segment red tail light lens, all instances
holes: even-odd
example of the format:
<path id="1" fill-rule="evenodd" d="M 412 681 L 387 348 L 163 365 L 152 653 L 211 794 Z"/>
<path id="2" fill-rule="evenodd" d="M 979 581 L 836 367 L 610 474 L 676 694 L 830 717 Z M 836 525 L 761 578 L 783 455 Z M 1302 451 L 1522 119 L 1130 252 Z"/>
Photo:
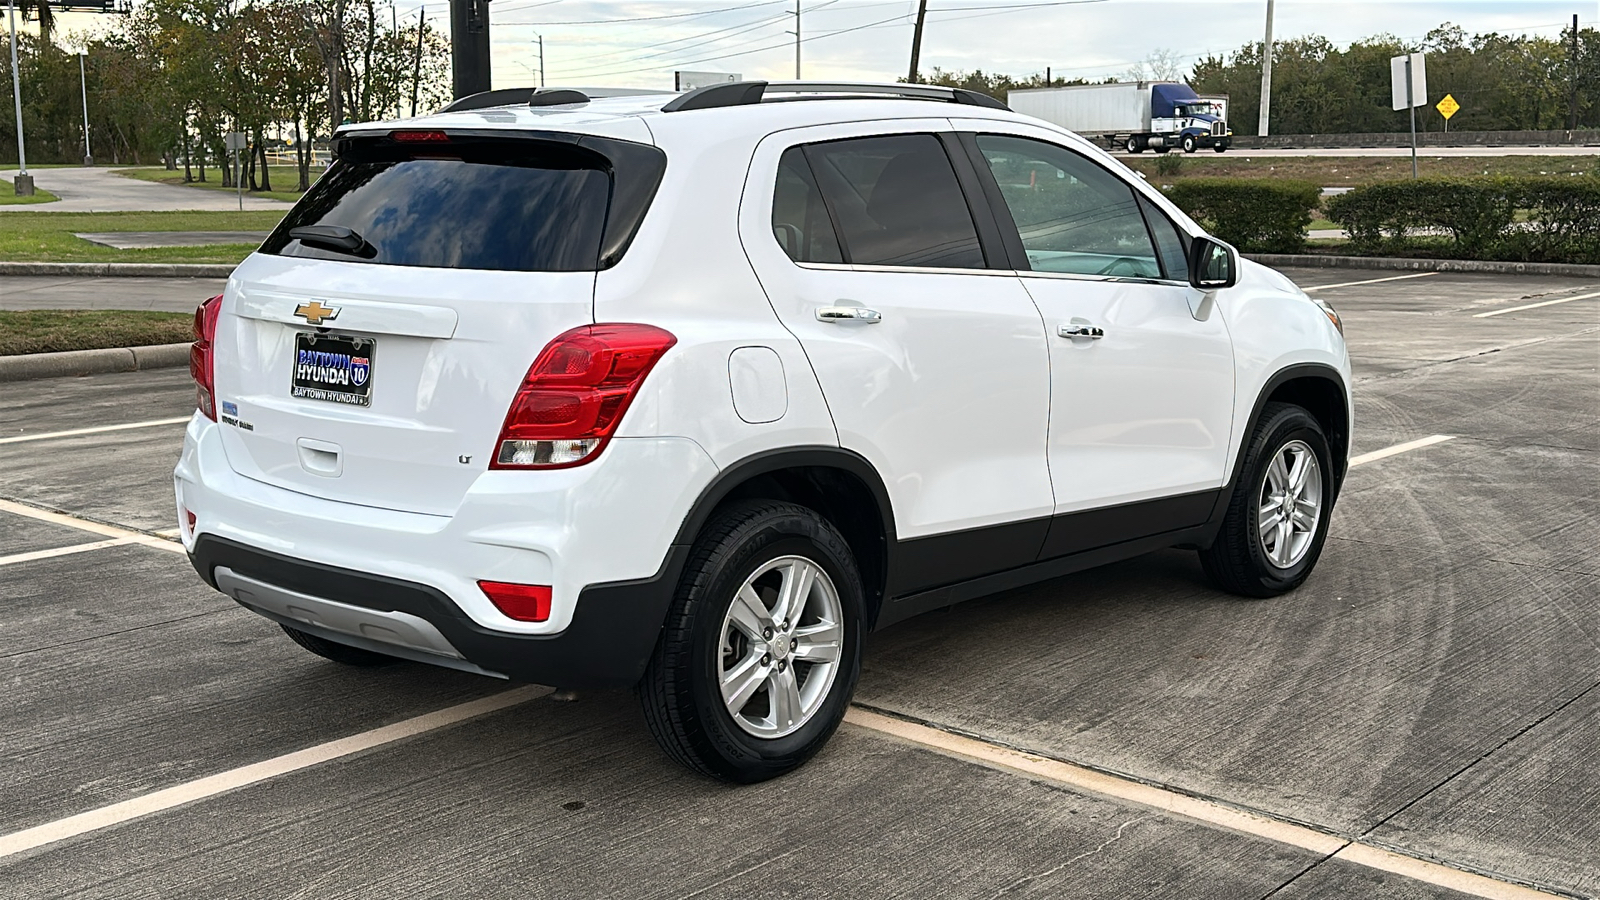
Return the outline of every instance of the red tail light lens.
<path id="1" fill-rule="evenodd" d="M 213 344 L 223 296 L 217 295 L 206 300 L 196 309 L 194 319 L 194 333 L 195 339 L 190 352 L 190 373 L 196 383 L 197 399 L 197 408 L 214 422 L 217 418 L 214 400 L 214 359 Z"/>
<path id="2" fill-rule="evenodd" d="M 393 131 L 388 135 L 391 139 L 398 142 L 415 143 L 448 142 L 449 138 L 445 132 L 433 130 L 414 130 L 410 131 Z"/>
<path id="3" fill-rule="evenodd" d="M 510 406 L 490 465 L 490 469 L 563 468 L 582 464 L 600 454 L 652 367 L 677 340 L 669 332 L 652 326 L 636 324 L 600 324 L 573 329 L 552 340 L 534 362 Z"/>
<path id="4" fill-rule="evenodd" d="M 550 614 L 552 590 L 551 586 L 479 581 L 479 586 L 498 609 L 508 617 L 518 621 L 539 622 L 548 621 Z"/>

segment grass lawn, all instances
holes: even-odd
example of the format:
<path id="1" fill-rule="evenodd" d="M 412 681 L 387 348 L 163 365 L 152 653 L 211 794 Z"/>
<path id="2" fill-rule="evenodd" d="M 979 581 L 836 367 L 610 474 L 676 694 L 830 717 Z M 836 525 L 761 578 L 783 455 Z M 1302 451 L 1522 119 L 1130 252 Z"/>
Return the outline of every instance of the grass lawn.
<path id="1" fill-rule="evenodd" d="M 25 211 L 0 213 L 0 261 L 216 263 L 237 264 L 256 248 L 252 245 L 223 245 L 122 250 L 93 244 L 76 237 L 75 233 L 134 231 L 268 231 L 277 225 L 285 212 L 272 210 L 237 212 L 220 211 L 61 213 Z"/>
<path id="2" fill-rule="evenodd" d="M 0 205 L 20 205 L 46 203 L 52 202 L 58 199 L 55 195 L 38 188 L 35 189 L 35 194 L 31 196 L 16 196 L 14 185 L 10 179 L 0 180 Z"/>
<path id="3" fill-rule="evenodd" d="M 1145 174 L 1152 184 L 1170 183 L 1179 178 L 1196 176 L 1263 177 L 1308 180 L 1327 186 L 1357 186 L 1381 181 L 1409 179 L 1411 175 L 1411 157 L 1292 157 L 1286 156 L 1252 157 L 1249 151 L 1231 149 L 1227 154 L 1204 153 L 1191 156 L 1171 155 L 1182 160 L 1178 174 L 1158 175 L 1154 154 L 1118 157 L 1132 168 Z M 1600 174 L 1595 156 L 1430 157 L 1419 151 L 1419 174 L 1423 177 L 1454 177 L 1478 175 L 1547 175 Z"/>
<path id="4" fill-rule="evenodd" d="M 0 356 L 47 352 L 128 347 L 192 341 L 193 314 L 171 312 L 100 310 L 31 310 L 27 311 L 0 311 Z"/>
<path id="5" fill-rule="evenodd" d="M 208 181 L 183 183 L 183 169 L 168 170 L 163 167 L 140 167 L 113 170 L 115 174 L 146 181 L 236 193 L 235 187 L 222 187 L 220 171 L 212 168 L 207 169 Z M 271 191 L 245 191 L 245 196 L 292 201 L 298 200 L 301 193 L 291 189 L 298 185 L 298 173 L 293 166 L 270 166 L 270 176 L 274 187 L 279 189 Z M 321 170 L 314 166 L 310 173 L 311 180 L 315 180 Z"/>

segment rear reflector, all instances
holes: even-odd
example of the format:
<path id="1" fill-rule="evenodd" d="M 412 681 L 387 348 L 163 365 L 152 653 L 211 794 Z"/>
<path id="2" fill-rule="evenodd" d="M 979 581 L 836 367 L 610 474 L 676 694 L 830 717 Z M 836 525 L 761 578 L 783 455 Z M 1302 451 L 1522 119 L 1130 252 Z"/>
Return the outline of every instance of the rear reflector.
<path id="1" fill-rule="evenodd" d="M 485 581 L 478 581 L 479 586 L 499 610 L 508 617 L 517 621 L 534 622 L 545 622 L 550 617 L 552 588 L 545 585 L 531 585 Z"/>

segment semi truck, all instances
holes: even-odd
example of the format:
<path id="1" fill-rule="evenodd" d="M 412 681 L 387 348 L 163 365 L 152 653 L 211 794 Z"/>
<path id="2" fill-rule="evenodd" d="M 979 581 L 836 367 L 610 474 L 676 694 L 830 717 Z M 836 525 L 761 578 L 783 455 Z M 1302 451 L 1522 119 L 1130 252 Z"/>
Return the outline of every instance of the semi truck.
<path id="1" fill-rule="evenodd" d="M 1161 154 L 1178 147 L 1188 154 L 1206 146 L 1221 154 L 1231 145 L 1232 133 L 1225 118 L 1226 96 L 1202 98 L 1184 83 L 1139 81 L 1009 91 L 1007 101 L 1012 110 L 1047 121 L 1092 139 L 1104 141 L 1108 147 L 1136 154 L 1148 149 Z"/>

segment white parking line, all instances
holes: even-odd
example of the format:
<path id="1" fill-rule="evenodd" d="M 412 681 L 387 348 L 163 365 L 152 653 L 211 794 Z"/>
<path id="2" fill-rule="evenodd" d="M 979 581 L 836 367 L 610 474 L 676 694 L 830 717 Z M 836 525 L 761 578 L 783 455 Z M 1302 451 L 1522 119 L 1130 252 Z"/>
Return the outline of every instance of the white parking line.
<path id="1" fill-rule="evenodd" d="M 56 432 L 0 438 L 0 444 L 26 442 L 82 435 L 143 428 L 190 422 L 190 416 L 172 418 L 68 430 Z"/>
<path id="2" fill-rule="evenodd" d="M 1373 279 L 1353 282 L 1313 286 L 1301 289 L 1309 293 L 1314 291 L 1362 285 L 1433 276 L 1440 274 L 1439 272 L 1424 272 L 1420 273 Z"/>
<path id="3" fill-rule="evenodd" d="M 1455 436 L 1447 435 L 1435 435 L 1413 440 L 1349 458 L 1349 466 L 1353 467 L 1428 446 L 1452 440 Z"/>
<path id="4" fill-rule="evenodd" d="M 22 852 L 163 811 L 454 724 L 528 701 L 550 692 L 549 687 L 525 686 L 409 719 L 157 791 L 142 796 L 30 828 L 0 836 L 0 859 Z"/>
<path id="5" fill-rule="evenodd" d="M 14 554 L 7 556 L 0 556 L 0 566 L 51 558 L 128 544 L 130 540 L 126 538 L 114 538 L 100 541 Z"/>
<path id="6" fill-rule="evenodd" d="M 1295 847 L 1474 896 L 1499 900 L 1542 900 L 1555 895 L 1378 848 L 1257 813 L 1053 759 L 1046 758 L 858 708 L 848 710 L 845 722 L 931 750 L 1005 771 L 1136 804 Z"/>
<path id="7" fill-rule="evenodd" d="M 1481 318 L 1492 317 L 1535 308 L 1600 297 L 1600 292 L 1570 297 L 1561 298 L 1481 313 L 1473 314 L 1473 318 Z"/>
<path id="8" fill-rule="evenodd" d="M 140 544 L 180 553 L 186 552 L 182 544 L 134 531 L 87 520 L 6 500 L 0 498 L 0 512 L 6 512 L 54 524 L 86 531 L 107 537 L 123 539 L 128 543 Z"/>

